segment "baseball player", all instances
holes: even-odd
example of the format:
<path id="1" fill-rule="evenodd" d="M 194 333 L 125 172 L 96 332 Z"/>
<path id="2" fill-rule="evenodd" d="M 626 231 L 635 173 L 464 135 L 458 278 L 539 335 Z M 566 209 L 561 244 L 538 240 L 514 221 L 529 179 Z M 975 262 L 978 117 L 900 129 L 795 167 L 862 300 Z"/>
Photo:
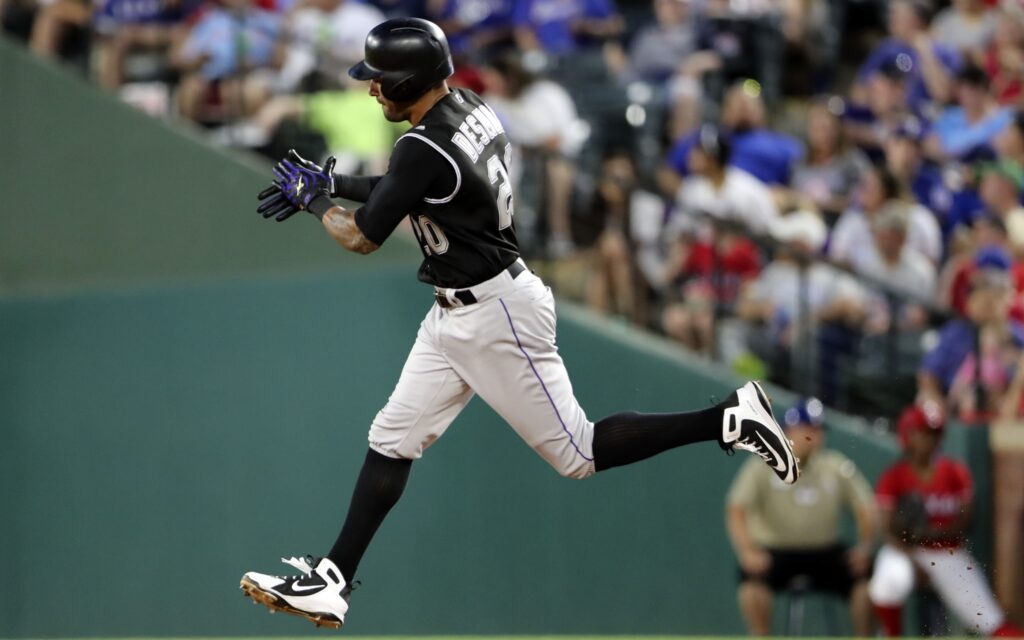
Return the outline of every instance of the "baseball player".
<path id="1" fill-rule="evenodd" d="M 302 616 L 321 626 L 340 627 L 345 620 L 353 576 L 374 534 L 403 491 L 412 463 L 443 433 L 475 393 L 482 397 L 536 452 L 563 476 L 577 478 L 638 461 L 669 449 L 701 441 L 717 441 L 725 450 L 742 449 L 760 456 L 786 484 L 794 482 L 800 473 L 791 446 L 773 417 L 768 397 L 756 382 L 747 383 L 716 406 L 690 413 L 661 414 L 619 413 L 591 423 L 575 398 L 569 377 L 555 346 L 555 305 L 550 289 L 523 264 L 515 239 L 513 190 L 509 178 L 510 146 L 496 113 L 471 91 L 450 89 L 445 81 L 454 71 L 444 32 L 426 20 L 406 18 L 386 21 L 368 33 L 364 60 L 348 71 L 353 78 L 370 82 L 369 94 L 377 99 L 388 121 L 408 121 L 412 127 L 395 144 L 386 175 L 374 177 L 333 175 L 333 158 L 322 168 L 292 153 L 275 168 L 275 183 L 260 194 L 259 213 L 282 221 L 301 209 L 318 217 L 327 233 L 349 251 L 365 254 L 377 249 L 407 215 L 424 255 L 418 278 L 433 287 L 434 303 L 423 321 L 394 391 L 369 428 L 369 447 L 339 536 L 325 557 L 283 560 L 301 572 L 284 578 L 249 571 L 240 582 L 245 594 L 270 608 Z M 352 212 L 334 204 L 331 195 L 366 203 Z"/>
<path id="2" fill-rule="evenodd" d="M 1024 632 L 1007 622 L 984 577 L 982 569 L 963 545 L 972 507 L 972 478 L 966 465 L 938 453 L 945 422 L 936 407 L 925 405 L 906 408 L 898 422 L 898 434 L 905 453 L 904 457 L 886 470 L 878 481 L 876 495 L 888 541 L 878 552 L 868 592 L 886 636 L 901 636 L 901 607 L 915 586 L 915 567 L 927 576 L 935 590 L 968 631 L 992 636 L 1022 637 Z"/>

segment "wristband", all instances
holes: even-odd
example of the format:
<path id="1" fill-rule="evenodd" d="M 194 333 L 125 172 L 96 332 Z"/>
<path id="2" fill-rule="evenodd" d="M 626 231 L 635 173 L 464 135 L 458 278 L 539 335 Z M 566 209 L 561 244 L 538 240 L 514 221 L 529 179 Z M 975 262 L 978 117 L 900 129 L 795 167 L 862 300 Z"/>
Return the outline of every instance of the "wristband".
<path id="1" fill-rule="evenodd" d="M 322 220 L 328 211 L 335 206 L 335 205 L 327 195 L 321 194 L 313 198 L 306 207 L 306 210 Z"/>
<path id="2" fill-rule="evenodd" d="M 334 173 L 333 178 L 334 190 L 330 195 L 333 197 L 338 197 L 358 202 L 367 202 L 380 177 L 352 176 Z"/>

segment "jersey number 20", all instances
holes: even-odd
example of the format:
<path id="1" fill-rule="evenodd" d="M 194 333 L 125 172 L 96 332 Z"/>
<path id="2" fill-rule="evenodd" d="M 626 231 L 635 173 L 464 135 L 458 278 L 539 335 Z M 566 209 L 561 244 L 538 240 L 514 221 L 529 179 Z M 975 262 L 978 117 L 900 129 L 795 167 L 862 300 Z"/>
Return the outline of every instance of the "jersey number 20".
<path id="1" fill-rule="evenodd" d="M 513 197 L 511 180 L 507 168 L 510 164 L 511 158 L 511 144 L 506 144 L 503 160 L 497 153 L 489 158 L 487 162 L 488 177 L 491 184 L 499 183 L 496 203 L 498 212 L 498 229 L 503 230 L 511 226 L 513 214 Z"/>
<path id="2" fill-rule="evenodd" d="M 496 153 L 489 158 L 487 162 L 488 177 L 491 184 L 498 183 L 498 195 L 496 201 L 498 213 L 498 229 L 502 230 L 511 226 L 513 214 L 513 198 L 511 181 L 507 168 L 511 159 L 511 145 L 506 145 L 503 159 Z M 449 240 L 438 226 L 425 215 L 419 215 L 414 220 L 414 233 L 427 254 L 432 255 L 441 255 L 447 252 L 449 247 Z"/>

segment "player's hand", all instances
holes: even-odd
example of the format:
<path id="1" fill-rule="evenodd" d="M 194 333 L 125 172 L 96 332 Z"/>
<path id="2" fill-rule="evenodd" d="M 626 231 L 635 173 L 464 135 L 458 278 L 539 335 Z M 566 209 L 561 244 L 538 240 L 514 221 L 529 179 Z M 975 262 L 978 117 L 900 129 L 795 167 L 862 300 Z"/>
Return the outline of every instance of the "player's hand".
<path id="1" fill-rule="evenodd" d="M 258 200 L 261 202 L 256 211 L 266 219 L 272 217 L 279 222 L 284 221 L 300 210 L 298 207 L 294 206 L 282 192 L 278 184 L 275 182 L 258 194 Z"/>
<path id="2" fill-rule="evenodd" d="M 316 173 L 326 174 L 329 177 L 333 177 L 330 173 L 326 172 L 323 167 L 312 161 L 304 158 L 293 149 L 290 148 L 285 159 L 295 165 Z M 283 160 L 277 164 L 281 166 Z"/>
<path id="3" fill-rule="evenodd" d="M 334 182 L 333 171 L 336 160 L 331 156 L 323 168 L 318 165 L 301 157 L 296 151 L 290 150 L 287 158 L 279 162 L 274 168 L 275 182 L 257 195 L 261 203 L 256 210 L 265 218 L 274 217 L 277 222 L 286 220 L 299 210 L 303 210 L 313 198 L 319 195 L 331 195 L 334 190 Z"/>
<path id="4" fill-rule="evenodd" d="M 337 160 L 332 156 L 328 158 L 323 168 L 318 171 L 313 170 L 302 164 L 296 164 L 288 159 L 283 160 L 275 167 L 274 172 L 278 188 L 291 204 L 300 209 L 305 210 L 313 199 L 321 195 L 330 196 L 333 191 L 333 169 Z"/>
<path id="5" fill-rule="evenodd" d="M 305 159 L 293 149 L 289 149 L 287 157 L 278 162 L 275 168 L 282 171 L 286 170 L 285 163 L 289 162 L 293 165 L 311 173 L 320 175 L 329 182 L 329 195 L 333 196 L 336 190 L 333 171 L 334 165 L 332 162 L 329 168 L 322 167 L 315 162 Z M 333 160 L 333 156 L 327 160 Z"/>
<path id="6" fill-rule="evenodd" d="M 754 576 L 758 576 L 766 574 L 771 565 L 771 556 L 765 551 L 761 549 L 752 549 L 742 554 L 739 559 L 742 567 L 747 574 Z"/>

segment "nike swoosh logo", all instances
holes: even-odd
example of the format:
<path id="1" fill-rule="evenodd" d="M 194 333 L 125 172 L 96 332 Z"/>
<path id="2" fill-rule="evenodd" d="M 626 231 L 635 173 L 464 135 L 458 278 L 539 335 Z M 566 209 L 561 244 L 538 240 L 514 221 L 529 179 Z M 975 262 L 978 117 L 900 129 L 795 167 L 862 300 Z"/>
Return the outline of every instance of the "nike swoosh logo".
<path id="1" fill-rule="evenodd" d="M 321 589 L 325 586 L 320 584 L 302 587 L 297 582 L 292 585 L 291 590 L 294 592 L 301 592 L 310 591 L 314 590 Z"/>
<path id="2" fill-rule="evenodd" d="M 760 432 L 755 432 L 755 434 L 774 457 L 776 463 L 773 468 L 778 471 L 784 471 L 786 467 L 781 456 L 778 453 L 763 437 Z"/>

